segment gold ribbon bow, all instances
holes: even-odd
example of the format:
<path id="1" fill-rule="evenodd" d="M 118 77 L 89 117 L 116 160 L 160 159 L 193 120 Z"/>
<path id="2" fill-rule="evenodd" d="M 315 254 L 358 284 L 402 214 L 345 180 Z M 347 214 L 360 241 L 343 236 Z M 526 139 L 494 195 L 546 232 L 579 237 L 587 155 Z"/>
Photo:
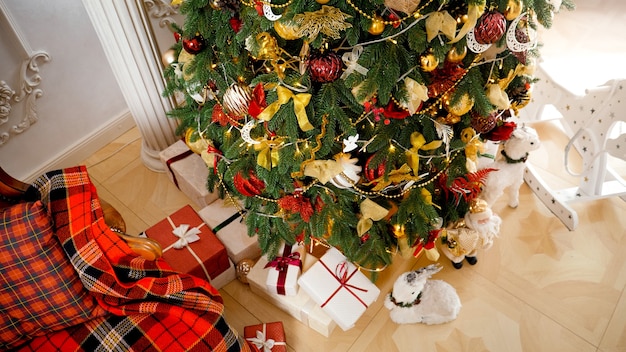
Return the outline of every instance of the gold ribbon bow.
<path id="1" fill-rule="evenodd" d="M 272 166 L 278 165 L 279 159 L 279 154 L 278 147 L 281 142 L 281 139 L 276 139 L 272 140 L 261 140 L 259 144 L 254 144 L 254 149 L 259 152 L 257 156 L 257 164 L 263 167 L 268 170 L 271 170 Z"/>
<path id="2" fill-rule="evenodd" d="M 471 29 L 475 27 L 478 19 L 484 12 L 485 8 L 485 0 L 479 5 L 468 5 L 468 17 L 463 26 L 457 35 L 452 39 L 450 43 L 455 43 L 462 39 Z"/>
<path id="3" fill-rule="evenodd" d="M 342 60 L 347 67 L 343 73 L 340 78 L 345 80 L 354 70 L 363 75 L 366 75 L 369 70 L 358 63 L 359 58 L 364 48 L 360 45 L 356 45 L 351 52 L 347 52 L 342 55 Z"/>
<path id="4" fill-rule="evenodd" d="M 408 99 L 407 103 L 401 105 L 406 108 L 407 108 L 410 113 L 413 114 L 418 110 L 423 102 L 429 99 L 428 94 L 428 88 L 423 84 L 421 84 L 411 78 L 407 77 L 404 81 L 408 95 Z"/>
<path id="5" fill-rule="evenodd" d="M 412 146 L 409 150 L 406 151 L 407 163 L 412 170 L 414 176 L 419 176 L 419 157 L 418 150 L 431 150 L 436 149 L 440 147 L 443 141 L 439 140 L 433 141 L 429 143 L 426 143 L 425 137 L 419 132 L 416 131 L 411 134 L 410 138 L 410 142 Z"/>
<path id="6" fill-rule="evenodd" d="M 446 11 L 438 11 L 430 14 L 426 20 L 425 23 L 427 35 L 427 41 L 429 42 L 441 32 L 449 39 L 455 38 L 456 27 L 457 21 Z"/>
<path id="7" fill-rule="evenodd" d="M 313 128 L 308 119 L 306 112 L 306 108 L 311 98 L 311 94 L 307 93 L 293 94 L 289 89 L 279 85 L 277 88 L 278 99 L 266 107 L 258 116 L 259 119 L 265 121 L 270 121 L 274 115 L 280 108 L 284 104 L 288 103 L 292 98 L 294 103 L 294 109 L 300 128 L 304 131 L 309 131 Z"/>
<path id="8" fill-rule="evenodd" d="M 379 205 L 373 201 L 369 199 L 365 199 L 360 205 L 361 217 L 357 224 L 357 232 L 359 237 L 364 235 L 372 226 L 374 221 L 379 221 L 383 219 L 387 215 L 389 211 L 385 208 Z"/>

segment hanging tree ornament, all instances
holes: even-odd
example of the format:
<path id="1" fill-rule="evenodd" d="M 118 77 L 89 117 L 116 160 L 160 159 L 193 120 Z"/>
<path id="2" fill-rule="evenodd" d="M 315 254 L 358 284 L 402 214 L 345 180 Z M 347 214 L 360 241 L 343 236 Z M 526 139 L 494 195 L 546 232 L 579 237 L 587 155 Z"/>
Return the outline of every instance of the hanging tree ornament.
<path id="1" fill-rule="evenodd" d="M 311 54 L 308 61 L 308 68 L 311 78 L 314 82 L 323 83 L 333 82 L 339 78 L 342 72 L 343 65 L 341 57 L 333 51 L 329 51 L 325 52 L 316 52 Z"/>
<path id="2" fill-rule="evenodd" d="M 537 32 L 527 25 L 522 28 L 518 28 L 519 22 L 527 16 L 524 12 L 512 22 L 507 32 L 506 37 L 507 46 L 511 52 L 513 52 L 520 62 L 524 64 L 526 63 L 526 57 L 525 53 L 529 50 L 533 49 L 537 44 Z"/>
<path id="3" fill-rule="evenodd" d="M 420 67 L 421 67 L 423 71 L 428 72 L 434 71 L 438 66 L 439 62 L 435 55 L 431 52 L 425 54 L 420 57 Z"/>
<path id="4" fill-rule="evenodd" d="M 455 63 L 456 64 L 462 62 L 465 57 L 466 57 L 467 51 L 467 47 L 465 46 L 461 47 L 461 49 L 457 49 L 459 48 L 453 46 L 448 52 L 446 56 L 447 61 L 451 63 Z"/>
<path id="5" fill-rule="evenodd" d="M 491 44 L 482 44 L 477 41 L 475 37 L 475 32 L 473 27 L 472 29 L 470 29 L 466 36 L 467 46 L 471 51 L 478 54 L 487 51 L 491 46 Z"/>
<path id="6" fill-rule="evenodd" d="M 506 19 L 502 13 L 494 10 L 482 15 L 474 29 L 474 35 L 477 42 L 481 44 L 494 44 L 503 36 L 506 31 Z"/>
<path id="7" fill-rule="evenodd" d="M 272 8 L 270 5 L 271 1 L 272 0 L 265 0 L 263 3 L 263 14 L 267 19 L 271 21 L 275 21 L 279 20 L 282 16 L 283 15 L 277 15 L 273 13 Z"/>
<path id="8" fill-rule="evenodd" d="M 385 28 L 385 25 L 384 20 L 381 16 L 377 15 L 375 15 L 372 20 L 370 26 L 368 30 L 369 33 L 373 35 L 378 35 L 382 34 Z"/>
<path id="9" fill-rule="evenodd" d="M 238 82 L 233 84 L 224 92 L 223 99 L 223 105 L 227 112 L 231 114 L 236 116 L 241 117 L 247 114 L 249 105 L 252 98 L 252 92 L 251 88 L 243 83 Z"/>
<path id="10" fill-rule="evenodd" d="M 185 51 L 189 53 L 194 55 L 199 53 L 203 50 L 206 45 L 203 37 L 198 33 L 197 32 L 195 36 L 191 38 L 187 38 L 183 39 L 183 47 Z"/>

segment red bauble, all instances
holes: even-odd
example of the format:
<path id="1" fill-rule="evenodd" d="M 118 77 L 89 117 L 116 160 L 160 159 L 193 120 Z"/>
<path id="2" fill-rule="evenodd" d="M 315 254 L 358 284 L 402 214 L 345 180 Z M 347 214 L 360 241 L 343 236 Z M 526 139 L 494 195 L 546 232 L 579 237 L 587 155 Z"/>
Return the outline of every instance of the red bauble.
<path id="1" fill-rule="evenodd" d="M 192 38 L 183 39 L 183 46 L 184 50 L 191 54 L 195 54 L 194 55 L 199 53 L 203 50 L 205 46 L 205 42 L 202 36 L 201 35 L 197 35 Z"/>
<path id="2" fill-rule="evenodd" d="M 486 13 L 479 19 L 478 23 L 474 29 L 475 38 L 478 43 L 483 44 L 492 44 L 498 41 L 503 36 L 506 31 L 506 19 L 504 15 L 497 11 L 491 11 Z"/>
<path id="3" fill-rule="evenodd" d="M 370 156 L 366 162 L 365 167 L 365 172 L 364 174 L 367 180 L 371 182 L 383 176 L 384 176 L 385 170 L 386 164 L 385 166 L 385 161 L 382 162 L 375 167 L 371 165 L 372 160 L 375 154 Z"/>
<path id="4" fill-rule="evenodd" d="M 342 72 L 343 64 L 339 55 L 334 52 L 331 51 L 323 53 L 319 52 L 311 55 L 308 61 L 308 67 L 311 79 L 315 82 L 324 83 L 332 82 L 338 79 Z"/>

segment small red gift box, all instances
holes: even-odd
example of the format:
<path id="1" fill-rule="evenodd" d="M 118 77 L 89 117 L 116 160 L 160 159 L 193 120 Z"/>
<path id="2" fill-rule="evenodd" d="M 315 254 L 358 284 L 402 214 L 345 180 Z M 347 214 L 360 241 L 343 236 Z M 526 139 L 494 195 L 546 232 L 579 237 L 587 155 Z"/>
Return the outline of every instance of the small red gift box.
<path id="1" fill-rule="evenodd" d="M 229 268 L 230 264 L 225 247 L 190 205 L 186 205 L 166 218 L 145 231 L 146 236 L 159 242 L 163 249 L 163 259 L 176 270 L 209 280 L 214 279 Z"/>
<path id="2" fill-rule="evenodd" d="M 249 326 L 244 327 L 244 336 L 246 340 L 256 347 L 259 352 L 287 352 L 283 325 L 282 322 L 272 322 L 270 323 L 266 323 Z"/>

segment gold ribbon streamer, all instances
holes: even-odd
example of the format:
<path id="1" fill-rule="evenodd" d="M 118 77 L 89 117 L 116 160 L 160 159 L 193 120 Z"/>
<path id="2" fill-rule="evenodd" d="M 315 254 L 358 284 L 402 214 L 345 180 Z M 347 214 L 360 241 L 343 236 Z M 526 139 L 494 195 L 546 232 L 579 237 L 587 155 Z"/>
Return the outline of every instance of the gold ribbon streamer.
<path id="1" fill-rule="evenodd" d="M 429 42 L 437 36 L 439 32 L 443 33 L 448 39 L 454 39 L 455 35 L 457 22 L 447 11 L 438 11 L 430 14 L 426 20 L 425 23 L 427 35 L 427 41 Z"/>
<path id="2" fill-rule="evenodd" d="M 411 134 L 410 138 L 411 148 L 405 152 L 407 159 L 407 163 L 413 172 L 414 176 L 419 176 L 419 157 L 418 150 L 431 150 L 436 149 L 440 147 L 443 141 L 439 140 L 433 141 L 429 143 L 426 143 L 425 137 L 419 132 L 416 131 Z"/>
<path id="3" fill-rule="evenodd" d="M 359 237 L 365 234 L 372 226 L 374 221 L 379 221 L 383 219 L 387 215 L 389 211 L 368 198 L 367 197 L 360 205 L 361 216 L 362 215 L 357 224 L 357 232 Z"/>
<path id="4" fill-rule="evenodd" d="M 472 28 L 474 28 L 479 17 L 484 13 L 485 7 L 485 3 L 483 0 L 483 3 L 479 5 L 468 5 L 468 18 L 459 32 L 449 43 L 455 43 L 462 39 Z"/>
<path id="5" fill-rule="evenodd" d="M 280 108 L 284 104 L 288 103 L 292 98 L 294 103 L 294 109 L 300 128 L 304 131 L 309 131 L 313 128 L 308 119 L 306 112 L 306 107 L 310 101 L 312 95 L 308 93 L 293 94 L 289 89 L 279 85 L 277 88 L 278 99 L 266 107 L 258 116 L 259 119 L 265 121 L 270 121 L 274 115 Z"/>

